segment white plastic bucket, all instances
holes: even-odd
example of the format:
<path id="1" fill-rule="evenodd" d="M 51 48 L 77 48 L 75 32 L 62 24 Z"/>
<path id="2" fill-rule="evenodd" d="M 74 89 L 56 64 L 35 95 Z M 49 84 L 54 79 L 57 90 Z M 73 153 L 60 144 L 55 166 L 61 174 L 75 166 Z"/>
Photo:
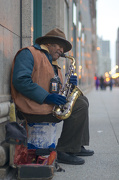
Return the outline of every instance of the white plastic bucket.
<path id="1" fill-rule="evenodd" d="M 28 149 L 32 149 L 45 148 L 51 148 L 49 147 L 55 148 L 56 144 L 56 123 L 49 123 L 45 122 L 47 123 L 29 123 L 27 124 L 28 130 L 28 140 L 27 138 L 28 145 Z"/>

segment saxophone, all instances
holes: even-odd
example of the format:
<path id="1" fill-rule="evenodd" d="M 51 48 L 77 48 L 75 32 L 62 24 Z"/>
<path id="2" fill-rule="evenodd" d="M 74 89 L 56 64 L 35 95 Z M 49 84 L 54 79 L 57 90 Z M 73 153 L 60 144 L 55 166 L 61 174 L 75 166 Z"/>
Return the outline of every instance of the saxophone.
<path id="1" fill-rule="evenodd" d="M 69 58 L 71 61 L 71 63 L 67 74 L 66 75 L 64 83 L 61 89 L 60 90 L 59 94 L 66 97 L 67 103 L 64 105 L 55 105 L 53 109 L 53 114 L 57 119 L 64 120 L 66 119 L 71 115 L 73 107 L 76 101 L 79 96 L 83 95 L 83 94 L 80 89 L 76 86 L 73 85 L 69 83 L 70 76 L 73 75 L 74 75 L 75 68 L 74 67 L 75 63 L 75 59 L 73 57 L 65 55 L 66 54 L 62 54 L 61 57 Z"/>

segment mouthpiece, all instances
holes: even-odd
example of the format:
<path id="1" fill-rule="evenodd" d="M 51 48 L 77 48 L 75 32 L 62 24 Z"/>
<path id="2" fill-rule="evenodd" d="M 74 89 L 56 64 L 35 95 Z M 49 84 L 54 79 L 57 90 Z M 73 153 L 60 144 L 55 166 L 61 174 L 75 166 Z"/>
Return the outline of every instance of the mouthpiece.
<path id="1" fill-rule="evenodd" d="M 61 57 L 65 57 L 66 58 L 65 54 L 61 54 Z"/>

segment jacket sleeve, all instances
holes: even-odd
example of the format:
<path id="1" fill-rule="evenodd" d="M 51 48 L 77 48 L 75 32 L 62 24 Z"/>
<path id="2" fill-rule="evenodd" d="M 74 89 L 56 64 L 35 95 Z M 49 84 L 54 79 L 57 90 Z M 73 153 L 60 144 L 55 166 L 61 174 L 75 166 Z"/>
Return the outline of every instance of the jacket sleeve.
<path id="1" fill-rule="evenodd" d="M 33 57 L 29 49 L 25 48 L 27 49 L 24 49 L 18 54 L 16 58 L 14 67 L 13 76 L 12 82 L 15 89 L 23 95 L 32 100 L 40 104 L 42 104 L 44 100 L 48 95 L 49 93 L 44 89 L 42 87 L 35 83 L 33 83 L 31 76 L 32 74 L 34 63 Z"/>

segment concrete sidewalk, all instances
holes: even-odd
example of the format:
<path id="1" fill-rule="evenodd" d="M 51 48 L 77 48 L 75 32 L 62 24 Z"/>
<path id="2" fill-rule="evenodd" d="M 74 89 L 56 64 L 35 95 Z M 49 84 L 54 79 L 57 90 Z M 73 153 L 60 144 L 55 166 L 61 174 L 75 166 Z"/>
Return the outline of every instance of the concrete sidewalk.
<path id="1" fill-rule="evenodd" d="M 111 92 L 108 87 L 107 90 L 102 91 L 100 90 L 97 91 L 94 89 L 86 95 L 88 97 L 90 105 L 89 111 L 90 121 L 90 146 L 86 148 L 88 149 L 92 149 L 96 152 L 93 156 L 89 157 L 84 157 L 85 161 L 85 165 L 70 165 L 60 164 L 63 169 L 65 169 L 65 172 L 56 172 L 53 178 L 53 180 L 103 180 L 119 180 L 119 88 L 115 87 Z M 62 124 L 58 125 L 58 132 L 57 137 L 61 136 L 60 135 L 61 129 L 61 125 Z"/>

